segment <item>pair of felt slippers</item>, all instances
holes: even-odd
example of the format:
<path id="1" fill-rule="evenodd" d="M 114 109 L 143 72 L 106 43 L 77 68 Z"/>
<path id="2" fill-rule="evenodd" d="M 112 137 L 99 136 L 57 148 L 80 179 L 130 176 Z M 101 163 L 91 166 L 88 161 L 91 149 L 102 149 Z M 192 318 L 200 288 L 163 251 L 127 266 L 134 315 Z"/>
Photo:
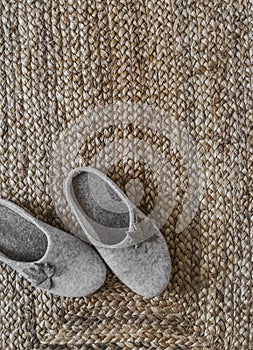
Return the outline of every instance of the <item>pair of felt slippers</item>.
<path id="1" fill-rule="evenodd" d="M 82 230 L 82 240 L 76 237 L 38 220 L 16 205 L 6 200 L 0 199 L 0 260 L 7 264 L 28 280 L 34 286 L 57 295 L 72 297 L 82 297 L 97 291 L 104 283 L 106 276 L 106 263 L 120 280 L 136 293 L 144 297 L 153 297 L 161 293 L 166 287 L 169 281 L 171 270 L 170 257 L 166 241 L 156 225 L 132 203 L 113 181 L 97 169 L 90 167 L 76 168 L 69 173 L 64 185 L 64 190 L 67 201 Z"/>

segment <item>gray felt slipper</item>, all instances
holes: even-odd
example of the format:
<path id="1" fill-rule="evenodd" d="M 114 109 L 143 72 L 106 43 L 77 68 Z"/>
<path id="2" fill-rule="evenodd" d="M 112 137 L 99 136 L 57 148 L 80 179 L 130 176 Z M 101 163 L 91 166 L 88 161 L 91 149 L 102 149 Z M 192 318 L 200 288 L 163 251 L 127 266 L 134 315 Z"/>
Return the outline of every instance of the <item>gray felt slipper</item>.
<path id="1" fill-rule="evenodd" d="M 75 237 L 36 219 L 18 206 L 6 200 L 0 199 L 0 261 L 6 263 L 29 281 L 34 286 L 42 289 L 48 291 L 53 294 L 69 297 L 81 297 L 92 293 L 99 289 L 105 280 L 106 274 L 106 268 L 102 260 L 94 249 L 84 242 Z"/>
<path id="2" fill-rule="evenodd" d="M 112 270 L 121 280 L 124 283 L 135 292 L 145 297 L 152 297 L 161 293 L 167 287 L 171 272 L 171 266 L 170 257 L 166 241 L 161 233 L 154 223 L 132 203 L 113 181 L 97 169 L 90 167 L 76 168 L 70 172 L 65 182 L 64 189 L 67 200 L 73 213 L 76 217 L 83 230 L 83 239 L 88 240 L 94 245 L 104 260 Z"/>

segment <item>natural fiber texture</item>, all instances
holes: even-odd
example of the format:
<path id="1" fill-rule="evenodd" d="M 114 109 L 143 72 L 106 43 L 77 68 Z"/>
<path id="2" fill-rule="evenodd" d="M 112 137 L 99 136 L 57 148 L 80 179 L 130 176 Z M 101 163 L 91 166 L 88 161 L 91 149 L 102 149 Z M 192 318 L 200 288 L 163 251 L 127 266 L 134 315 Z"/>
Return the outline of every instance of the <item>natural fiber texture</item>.
<path id="1" fill-rule="evenodd" d="M 93 158 L 105 148 L 104 157 L 99 158 L 98 167 L 106 166 L 110 170 L 108 174 L 123 188 L 128 179 L 140 179 L 145 185 L 145 199 L 140 205 L 147 213 L 155 203 L 157 175 L 145 169 L 150 147 L 144 147 L 145 155 L 144 160 L 137 160 L 126 150 L 132 139 L 137 137 L 158 150 L 152 154 L 154 162 L 159 151 L 173 168 L 176 198 L 173 212 L 161 229 L 167 240 L 172 257 L 173 275 L 169 286 L 161 296 L 148 300 L 135 295 L 109 272 L 105 286 L 93 295 L 84 299 L 57 298 L 35 290 L 9 268 L 1 265 L 0 286 L 0 321 L 1 349 L 72 349 L 253 349 L 252 298 L 252 188 L 253 145 L 252 140 L 252 81 L 253 9 L 251 0 L 156 1 L 96 0 L 40 0 L 1 0 L 0 47 L 0 90 L 1 108 L 0 131 L 0 176 L 1 196 L 17 203 L 48 223 L 63 227 L 61 201 L 55 199 L 58 183 L 52 190 L 52 158 L 61 133 L 77 122 L 86 138 L 80 148 L 70 147 L 63 168 L 93 164 Z M 172 148 L 167 137 L 169 118 L 174 118 L 185 127 L 197 146 L 197 154 L 202 166 L 199 180 L 200 188 L 200 207 L 192 223 L 179 234 L 175 230 L 183 205 L 187 184 L 186 170 L 179 152 Z M 78 122 L 97 106 L 103 107 L 116 103 L 145 103 L 163 111 L 165 116 L 155 130 L 138 117 L 136 122 L 105 127 L 105 121 L 95 115 L 90 128 L 87 122 Z M 123 138 L 125 142 L 125 157 L 115 164 L 113 154 L 119 150 L 110 148 L 110 143 Z M 73 225 L 73 232 L 78 233 Z"/>

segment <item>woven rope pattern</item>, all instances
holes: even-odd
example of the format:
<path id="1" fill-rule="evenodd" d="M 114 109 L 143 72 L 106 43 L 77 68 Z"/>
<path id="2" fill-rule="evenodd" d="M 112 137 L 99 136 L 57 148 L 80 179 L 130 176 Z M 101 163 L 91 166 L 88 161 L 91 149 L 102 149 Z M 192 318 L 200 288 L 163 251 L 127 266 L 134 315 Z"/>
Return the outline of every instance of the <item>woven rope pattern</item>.
<path id="1" fill-rule="evenodd" d="M 1 348 L 22 350 L 65 349 L 249 349 L 253 348 L 252 297 L 252 202 L 253 185 L 252 178 L 253 156 L 252 125 L 252 83 L 253 9 L 251 0 L 220 1 L 212 0 L 139 1 L 115 0 L 40 0 L 1 0 L 0 32 L 0 183 L 1 197 L 10 199 L 46 222 L 66 228 L 60 218 L 62 214 L 68 215 L 61 207 L 62 198 L 57 202 L 55 195 L 60 194 L 61 182 L 52 188 L 52 158 L 60 154 L 56 147 L 61 134 L 75 125 L 79 126 L 78 132 L 86 138 L 74 155 L 69 148 L 63 167 L 66 172 L 69 167 L 93 163 L 96 155 L 106 149 L 104 158 L 97 158 L 97 167 L 107 166 L 110 176 L 124 189 L 128 179 L 138 179 L 146 184 L 141 208 L 148 213 L 156 200 L 156 183 L 160 175 L 148 171 L 145 162 L 139 162 L 129 153 L 126 161 L 113 162 L 117 149 L 109 146 L 116 140 L 125 139 L 130 144 L 132 139 L 138 137 L 153 145 L 157 151 L 162 153 L 172 168 L 176 196 L 174 209 L 162 229 L 170 248 L 173 266 L 172 280 L 162 295 L 151 300 L 141 298 L 133 293 L 109 272 L 105 285 L 92 296 L 81 299 L 58 298 L 35 290 L 8 267 L 1 265 L 0 282 L 0 320 Z M 181 156 L 168 141 L 168 124 L 171 117 L 180 122 L 197 145 L 197 153 L 202 165 L 200 177 L 200 207 L 191 224 L 179 234 L 174 231 L 183 206 L 184 197 L 188 184 Z M 121 124 L 105 127 L 105 115 L 96 114 L 91 128 L 86 123 L 96 106 L 104 107 L 116 103 L 144 103 L 165 112 L 155 132 L 140 116 L 126 127 Z M 67 136 L 73 141 L 76 137 L 74 131 Z M 143 148 L 146 160 L 150 149 Z M 77 227 L 73 224 L 73 232 L 78 233 Z"/>

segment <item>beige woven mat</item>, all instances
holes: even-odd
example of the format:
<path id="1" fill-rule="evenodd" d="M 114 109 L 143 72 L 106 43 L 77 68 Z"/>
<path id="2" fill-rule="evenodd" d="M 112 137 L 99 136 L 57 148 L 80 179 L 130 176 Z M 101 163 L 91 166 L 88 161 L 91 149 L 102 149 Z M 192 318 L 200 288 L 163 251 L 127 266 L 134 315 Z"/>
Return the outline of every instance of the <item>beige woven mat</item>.
<path id="1" fill-rule="evenodd" d="M 1 349 L 248 349 L 253 349 L 252 294 L 252 164 L 253 159 L 252 128 L 252 81 L 253 13 L 251 0 L 168 1 L 86 0 L 39 0 L 1 0 L 0 47 L 0 91 L 1 109 L 0 132 L 0 175 L 1 197 L 12 200 L 47 222 L 67 229 L 68 210 L 62 205 L 61 179 L 53 175 L 52 169 L 60 164 L 62 173 L 72 167 L 88 164 L 107 169 L 110 176 L 125 190 L 126 183 L 134 178 L 144 184 L 144 198 L 140 205 L 147 214 L 155 205 L 160 172 L 148 170 L 162 158 L 171 169 L 175 196 L 173 209 L 161 229 L 167 240 L 172 255 L 173 273 L 171 282 L 162 295 L 151 300 L 138 297 L 109 272 L 105 286 L 92 296 L 82 299 L 57 298 L 35 290 L 8 267 L 1 265 L 0 283 L 0 317 Z M 183 211 L 190 182 L 187 176 L 187 167 L 182 160 L 182 154 L 171 145 L 171 120 L 183 129 L 196 146 L 197 157 L 201 165 L 198 190 L 200 202 L 194 217 L 184 229 L 176 232 L 177 224 Z M 119 106 L 132 103 L 149 106 L 163 112 L 155 126 L 138 112 L 136 119 L 115 119 L 105 112 L 107 106 Z M 131 150 L 132 139 L 144 140 L 141 151 L 144 159 L 137 159 Z M 75 132 L 83 137 L 81 144 L 76 145 Z M 59 148 L 61 134 L 67 147 Z M 120 140 L 125 140 L 122 149 L 114 144 Z M 96 107 L 102 108 L 102 112 L 93 112 Z M 79 234 L 72 222 L 74 233 Z"/>

